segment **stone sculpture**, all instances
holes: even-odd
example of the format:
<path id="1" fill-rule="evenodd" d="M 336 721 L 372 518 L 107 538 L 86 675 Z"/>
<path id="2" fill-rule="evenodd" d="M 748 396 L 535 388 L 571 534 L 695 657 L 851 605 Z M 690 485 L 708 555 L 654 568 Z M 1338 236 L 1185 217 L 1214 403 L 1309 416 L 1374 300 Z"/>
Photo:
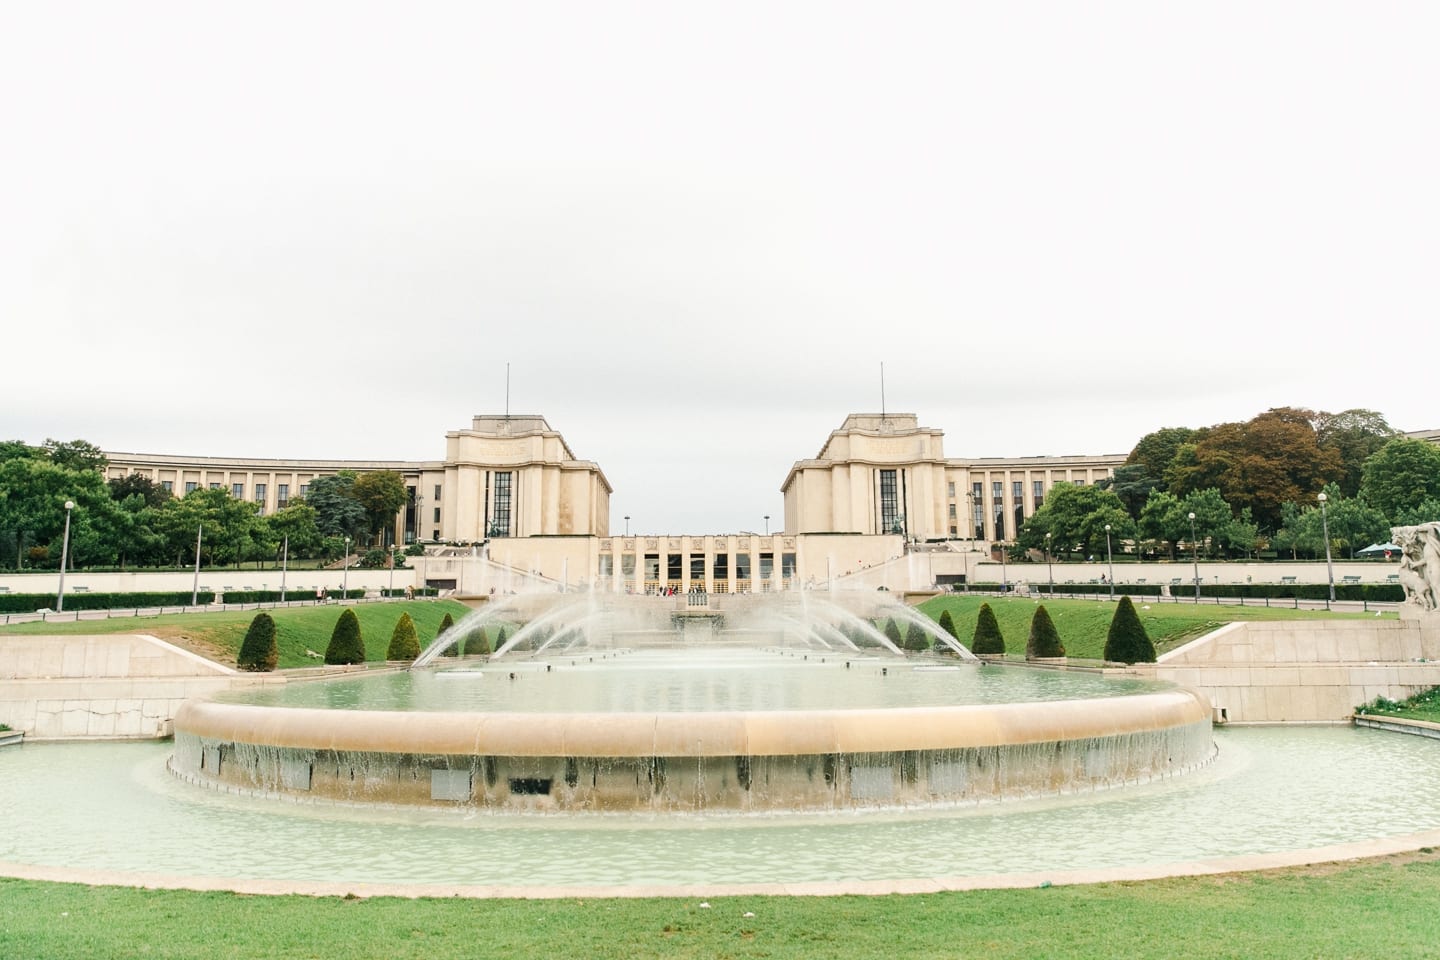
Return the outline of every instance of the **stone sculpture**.
<path id="1" fill-rule="evenodd" d="M 1392 528 L 1392 541 L 1401 547 L 1401 562 L 1398 577 L 1405 591 L 1405 605 L 1418 607 L 1422 612 L 1432 612 L 1440 608 L 1440 548 L 1440 521 L 1417 525 Z"/>

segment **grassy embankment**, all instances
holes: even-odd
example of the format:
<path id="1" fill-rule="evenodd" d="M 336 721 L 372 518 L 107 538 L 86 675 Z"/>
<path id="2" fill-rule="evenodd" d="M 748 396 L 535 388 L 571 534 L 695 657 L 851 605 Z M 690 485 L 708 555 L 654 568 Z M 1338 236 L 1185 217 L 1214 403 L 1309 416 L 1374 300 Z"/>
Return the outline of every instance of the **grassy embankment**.
<path id="1" fill-rule="evenodd" d="M 243 637 L 256 611 L 227 611 L 128 618 L 85 620 L 63 623 L 27 623 L 0 628 L 0 638 L 7 634 L 63 634 L 146 633 L 228 665 L 234 665 Z M 393 629 L 402 613 L 409 613 L 416 627 L 422 649 L 436 637 L 441 622 L 447 611 L 457 623 L 472 610 L 463 604 L 448 600 L 418 600 L 350 605 L 359 619 L 368 661 L 383 660 Z M 280 668 L 314 666 L 322 661 L 306 652 L 324 653 L 343 606 L 336 604 L 266 609 L 276 622 Z"/>
<path id="2" fill-rule="evenodd" d="M 1031 620 L 1037 605 L 1043 602 L 1054 622 L 1070 658 L 1100 660 L 1115 604 L 1098 600 L 1039 600 L 1028 597 L 990 597 L 948 595 L 931 598 L 918 608 L 938 620 L 943 610 L 948 609 L 962 643 L 969 645 L 981 603 L 989 602 L 1005 639 L 1007 657 L 1023 658 Z M 1137 612 L 1159 654 L 1174 648 L 1232 621 L 1358 618 L 1375 618 L 1375 613 L 1343 613 L 1277 607 L 1149 602 L 1142 598 L 1134 601 Z"/>
<path id="3" fill-rule="evenodd" d="M 690 958 L 999 958 L 1166 958 L 1183 956 L 1277 960 L 1301 957 L 1432 958 L 1440 939 L 1440 856 L 1427 852 L 1408 857 L 1261 873 L 1068 887 L 875 897 L 731 897 L 711 899 L 705 909 L 698 898 L 555 900 L 361 899 L 243 896 L 229 893 L 168 891 L 0 880 L 0 957 L 129 958 L 415 958 L 422 960 L 483 957 Z"/>

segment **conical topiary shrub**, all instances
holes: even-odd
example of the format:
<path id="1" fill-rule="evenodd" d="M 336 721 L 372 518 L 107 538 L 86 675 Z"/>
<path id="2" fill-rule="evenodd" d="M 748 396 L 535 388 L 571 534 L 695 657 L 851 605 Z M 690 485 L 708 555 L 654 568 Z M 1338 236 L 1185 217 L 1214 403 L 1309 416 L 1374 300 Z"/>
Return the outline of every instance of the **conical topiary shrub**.
<path id="1" fill-rule="evenodd" d="M 1032 619 L 1031 628 L 1026 649 L 1026 660 L 1065 657 L 1065 651 L 1058 633 L 1050 616 L 1043 605 L 1038 605 Z"/>
<path id="2" fill-rule="evenodd" d="M 940 628 L 944 630 L 953 637 L 959 640 L 958 633 L 948 608 L 942 611 L 938 621 Z"/>
<path id="3" fill-rule="evenodd" d="M 437 632 L 437 639 L 442 637 L 453 627 L 454 623 L 453 617 L 447 612 L 442 619 Z M 461 642 L 460 641 L 449 643 L 441 652 L 440 656 L 458 657 L 461 653 Z M 449 638 L 455 640 L 458 638 Z"/>
<path id="4" fill-rule="evenodd" d="M 979 656 L 999 656 L 1005 653 L 1005 643 L 993 611 L 988 603 L 982 603 L 978 613 L 977 622 L 971 645 L 971 652 Z"/>
<path id="5" fill-rule="evenodd" d="M 325 653 L 324 662 L 331 665 L 344 664 L 357 664 L 365 662 L 365 650 L 358 619 L 353 610 L 346 608 L 338 619 Z"/>
<path id="6" fill-rule="evenodd" d="M 244 637 L 237 659 L 237 666 L 243 670 L 257 672 L 269 672 L 275 669 L 278 659 L 278 652 L 275 622 L 269 614 L 260 611 L 253 619 Z"/>
<path id="7" fill-rule="evenodd" d="M 902 635 L 898 626 L 893 618 L 887 621 L 883 631 L 885 635 L 896 647 L 900 647 L 903 641 Z"/>
<path id="8" fill-rule="evenodd" d="M 393 631 L 386 655 L 386 661 L 414 661 L 420 653 L 418 638 L 413 621 L 408 613 L 402 613 Z"/>
<path id="9" fill-rule="evenodd" d="M 464 652 L 466 656 L 487 655 L 493 652 L 486 628 L 480 626 L 466 637 L 464 641 Z M 506 638 L 506 630 L 501 626 L 496 642 L 496 646 L 503 644 Z"/>
<path id="10" fill-rule="evenodd" d="M 1105 660 L 1129 664 L 1156 661 L 1156 651 L 1129 597 L 1124 595 L 1118 603 L 1109 629 L 1103 655 Z"/>
<path id="11" fill-rule="evenodd" d="M 910 622 L 904 635 L 904 649 L 913 652 L 922 652 L 927 650 L 929 646 L 928 634 L 918 623 Z"/>

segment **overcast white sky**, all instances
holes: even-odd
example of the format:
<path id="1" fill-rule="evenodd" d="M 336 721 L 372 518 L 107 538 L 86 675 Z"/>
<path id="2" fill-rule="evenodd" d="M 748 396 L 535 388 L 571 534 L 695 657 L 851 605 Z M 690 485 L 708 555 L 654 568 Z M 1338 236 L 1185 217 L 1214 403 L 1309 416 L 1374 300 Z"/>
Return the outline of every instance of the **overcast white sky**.
<path id="1" fill-rule="evenodd" d="M 1440 6 L 1433 3 L 455 3 L 247 3 L 12 3 L 0 7 L 0 431 L 6 439 L 85 438 L 109 450 L 245 456 L 441 459 L 445 432 L 505 406 L 505 362 L 512 363 L 511 411 L 544 414 L 581 458 L 598 461 L 613 484 L 612 529 L 704 533 L 780 527 L 780 485 L 792 461 L 813 456 L 848 412 L 878 410 L 884 360 L 887 406 L 945 430 L 949 456 L 1124 452 L 1151 429 L 1245 419 L 1273 405 L 1379 409 L 1400 430 L 1440 427 L 1435 370 L 1440 208 Z"/>

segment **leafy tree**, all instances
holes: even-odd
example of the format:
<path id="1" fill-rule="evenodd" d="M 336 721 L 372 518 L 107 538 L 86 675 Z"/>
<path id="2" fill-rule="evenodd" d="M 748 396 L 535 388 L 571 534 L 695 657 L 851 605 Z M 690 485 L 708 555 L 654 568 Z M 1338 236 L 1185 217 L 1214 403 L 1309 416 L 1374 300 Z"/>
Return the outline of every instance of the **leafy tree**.
<path id="1" fill-rule="evenodd" d="M 1199 432 L 1192 443 L 1181 445 L 1165 476 L 1169 490 L 1179 496 L 1214 487 L 1234 509 L 1250 507 L 1256 523 L 1271 530 L 1279 523 L 1282 503 L 1299 500 L 1342 474 L 1341 455 L 1333 448 L 1321 448 L 1312 422 L 1317 415 L 1307 410 L 1283 407 L 1273 408 L 1244 423 L 1222 423 Z"/>
<path id="2" fill-rule="evenodd" d="M 1399 438 L 1389 442 L 1364 463 L 1360 493 L 1366 501 L 1391 518 L 1430 499 L 1440 499 L 1440 446 L 1423 440 Z"/>
<path id="3" fill-rule="evenodd" d="M 407 503 L 408 497 L 407 489 L 400 474 L 392 471 L 371 471 L 357 475 L 349 493 L 364 509 L 370 534 L 375 536 L 393 525 L 398 511 Z"/>
<path id="4" fill-rule="evenodd" d="M 1342 472 L 1338 482 L 1340 491 L 1347 499 L 1358 494 L 1363 477 L 1363 464 L 1398 434 L 1380 413 L 1365 409 L 1351 409 L 1332 414 L 1323 412 L 1317 415 L 1315 425 L 1318 442 L 1322 448 L 1334 450 L 1340 456 Z"/>
<path id="5" fill-rule="evenodd" d="M 311 558 L 323 555 L 325 539 L 318 527 L 316 510 L 305 500 L 293 500 L 285 507 L 277 510 L 264 518 L 269 531 L 268 538 L 278 544 L 288 543 L 288 556 L 296 558 Z"/>
<path id="6" fill-rule="evenodd" d="M 1376 542 L 1383 542 L 1390 537 L 1389 522 L 1380 511 L 1368 505 L 1363 498 L 1349 498 L 1342 495 L 1338 484 L 1329 484 L 1325 490 L 1328 500 L 1323 512 L 1316 501 L 1303 507 L 1288 503 L 1284 512 L 1282 529 L 1271 541 L 1280 549 L 1289 549 L 1293 554 L 1303 551 L 1312 556 L 1322 556 L 1325 548 L 1324 533 L 1327 524 L 1333 554 L 1344 555 L 1347 551 L 1353 559 L 1356 551 Z"/>
<path id="7" fill-rule="evenodd" d="M 157 526 L 165 541 L 168 555 L 173 557 L 176 565 L 187 563 L 193 556 L 198 530 L 203 526 L 202 545 L 202 562 L 239 564 L 245 560 L 271 555 L 278 547 L 270 528 L 257 514 L 255 504 L 233 497 L 229 491 L 221 488 L 196 488 L 182 498 L 173 498 L 164 504 L 157 517 Z"/>
<path id="8" fill-rule="evenodd" d="M 57 566 L 61 557 L 66 516 L 65 501 L 73 501 L 75 506 L 70 515 L 69 563 L 74 566 L 114 563 L 117 553 L 116 534 L 119 511 L 101 474 L 93 470 L 77 470 L 57 464 L 43 455 L 28 457 L 13 457 L 0 463 L 0 531 L 9 531 L 16 541 L 30 545 L 40 563 Z"/>
<path id="9" fill-rule="evenodd" d="M 391 553 L 384 548 L 373 548 L 366 551 L 359 560 L 358 566 L 368 569 L 385 569 Z"/>
<path id="10" fill-rule="evenodd" d="M 1393 519 L 1395 525 L 1416 525 L 1440 520 L 1440 498 L 1431 498 L 1422 502 L 1417 506 L 1400 511 Z"/>
<path id="11" fill-rule="evenodd" d="M 1133 536 L 1136 527 L 1115 492 L 1092 486 L 1083 486 L 1066 483 L 1055 483 L 1043 505 L 1023 525 L 1016 541 L 1022 549 L 1042 551 L 1046 549 L 1045 533 L 1051 533 L 1050 549 L 1060 555 L 1075 550 L 1085 553 L 1103 553 L 1105 544 L 1104 524 L 1111 523 L 1112 543 Z"/>
<path id="12" fill-rule="evenodd" d="M 18 440 L 0 441 L 0 463 L 13 459 L 33 459 L 44 454 L 40 450 Z"/>
<path id="13" fill-rule="evenodd" d="M 1032 621 L 1026 649 L 1026 660 L 1065 657 L 1065 650 L 1050 616 L 1043 605 L 1037 605 Z"/>
<path id="14" fill-rule="evenodd" d="M 1127 457 L 1126 464 L 1139 466 L 1143 471 L 1144 476 L 1152 479 L 1158 484 L 1170 468 L 1181 446 L 1193 443 L 1198 431 L 1187 427 L 1167 427 L 1145 435 L 1140 439 Z"/>
<path id="15" fill-rule="evenodd" d="M 1155 490 L 1150 496 L 1141 512 L 1139 526 L 1141 536 L 1147 539 L 1163 542 L 1167 545 L 1170 559 L 1175 560 L 1177 544 L 1190 535 L 1186 511 L 1182 510 L 1179 498 L 1166 490 Z"/>
<path id="16" fill-rule="evenodd" d="M 93 444 L 83 440 L 59 441 L 47 438 L 41 447 L 50 461 L 61 467 L 77 471 L 103 471 L 108 462 L 102 451 Z"/>
<path id="17" fill-rule="evenodd" d="M 1189 513 L 1195 513 L 1194 535 L 1199 538 L 1200 545 L 1210 557 L 1214 555 L 1214 549 L 1221 535 L 1231 527 L 1233 520 L 1231 505 L 1221 496 L 1220 491 L 1213 487 L 1188 493 L 1179 503 L 1179 512 L 1184 518 L 1186 539 L 1191 535 Z"/>
<path id="18" fill-rule="evenodd" d="M 123 501 L 132 496 L 139 496 L 145 506 L 157 508 L 163 506 L 166 501 L 172 498 L 172 494 L 161 485 L 141 474 L 130 474 L 124 477 L 112 478 L 107 483 L 113 500 Z"/>
<path id="19" fill-rule="evenodd" d="M 1118 604 L 1109 629 L 1103 655 L 1106 661 L 1131 664 L 1139 662 L 1155 662 L 1156 654 L 1154 646 L 1137 614 L 1129 597 L 1123 595 Z"/>
<path id="20" fill-rule="evenodd" d="M 441 656 L 455 657 L 460 655 L 463 644 L 463 639 L 450 638 L 457 641 L 449 644 L 442 650 Z M 454 626 L 453 616 L 447 612 L 440 623 L 437 634 L 437 639 L 443 639 L 448 631 Z"/>
<path id="21" fill-rule="evenodd" d="M 412 620 L 408 613 L 402 613 L 392 633 L 386 656 L 386 661 L 413 661 L 421 654 L 416 629 Z"/>
<path id="22" fill-rule="evenodd" d="M 369 522 L 364 506 L 352 495 L 356 477 L 354 471 L 342 471 L 335 475 L 318 477 L 310 482 L 304 500 L 315 510 L 317 528 L 327 537 L 350 537 L 356 541 L 362 541 L 369 528 Z"/>
<path id="23" fill-rule="evenodd" d="M 325 653 L 324 662 L 331 665 L 354 664 L 364 663 L 366 658 L 365 650 L 359 622 L 353 610 L 347 608 L 340 614 Z"/>
<path id="24" fill-rule="evenodd" d="M 1150 476 L 1142 465 L 1128 463 L 1115 468 L 1111 477 L 1103 478 L 1095 482 L 1096 487 L 1114 492 L 1132 518 L 1137 519 L 1151 493 L 1159 488 L 1161 481 L 1159 476 Z"/>
<path id="25" fill-rule="evenodd" d="M 978 656 L 994 656 L 1003 655 L 1005 651 L 1004 639 L 992 609 L 988 603 L 982 603 L 978 613 L 976 626 L 971 643 L 971 652 Z"/>
<path id="26" fill-rule="evenodd" d="M 243 640 L 237 660 L 238 667 L 243 670 L 259 672 L 268 672 L 274 670 L 278 661 L 278 651 L 275 622 L 269 614 L 260 611 L 252 620 Z"/>

